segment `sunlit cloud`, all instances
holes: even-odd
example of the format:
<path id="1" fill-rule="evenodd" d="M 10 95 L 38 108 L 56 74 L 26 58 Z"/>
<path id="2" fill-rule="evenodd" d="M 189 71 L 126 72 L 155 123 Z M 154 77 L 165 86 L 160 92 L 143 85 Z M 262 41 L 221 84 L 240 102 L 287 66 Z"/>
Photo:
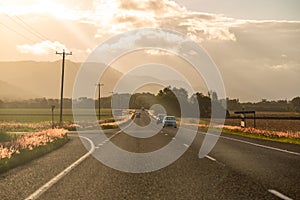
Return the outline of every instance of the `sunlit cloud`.
<path id="1" fill-rule="evenodd" d="M 180 32 L 189 36 L 194 40 L 200 42 L 206 39 L 209 40 L 235 40 L 235 35 L 228 30 L 236 21 L 233 19 L 218 15 L 188 11 L 185 7 L 181 6 L 174 1 L 166 0 L 129 0 L 113 0 L 109 2 L 109 6 L 102 1 L 96 1 L 96 11 L 95 16 L 91 15 L 89 18 L 83 19 L 83 23 L 91 23 L 99 27 L 96 37 L 102 37 L 108 34 L 115 34 L 127 31 L 133 29 L 146 27 L 171 29 Z M 102 14 L 97 15 L 97 11 Z"/>
<path id="2" fill-rule="evenodd" d="M 53 52 L 53 50 L 59 51 L 64 50 L 62 49 L 68 50 L 65 45 L 58 42 L 57 41 L 53 42 L 47 40 L 45 41 L 31 45 L 27 44 L 22 45 L 18 45 L 17 48 L 18 51 L 24 54 L 45 55 L 54 53 Z"/>
<path id="3" fill-rule="evenodd" d="M 286 64 L 280 64 L 278 65 L 274 65 L 270 67 L 271 69 L 276 70 L 284 70 L 289 68 L 290 67 Z"/>
<path id="4" fill-rule="evenodd" d="M 77 20 L 86 17 L 91 12 L 75 10 L 70 9 L 63 4 L 54 0 L 34 0 L 28 1 L 10 0 L 12 1 L 1 2 L 0 10 L 0 14 L 5 14 L 10 16 L 31 15 L 48 15 L 58 19 Z"/>
<path id="5" fill-rule="evenodd" d="M 172 55 L 172 54 L 166 51 L 164 51 L 157 49 L 149 49 L 145 51 L 147 54 L 156 56 L 157 55 L 161 55 L 159 56 L 166 55 Z"/>
<path id="6" fill-rule="evenodd" d="M 227 17 L 219 14 L 214 14 L 190 11 L 181 5 L 171 0 L 112 0 L 108 1 L 104 0 L 89 0 L 87 4 L 94 5 L 88 9 L 75 9 L 68 4 L 66 0 L 62 1 L 52 0 L 33 0 L 24 2 L 22 1 L 13 0 L 8 2 L 2 3 L 0 10 L 0 14 L 17 15 L 48 15 L 61 20 L 71 20 L 91 24 L 98 30 L 94 36 L 97 38 L 106 38 L 112 35 L 139 28 L 151 27 L 152 28 L 165 28 L 174 30 L 186 35 L 198 42 L 206 40 L 236 41 L 236 34 L 230 29 L 244 24 L 252 24 L 277 23 L 276 21 L 241 20 Z M 294 23 L 286 21 L 279 21 L 283 23 Z"/>

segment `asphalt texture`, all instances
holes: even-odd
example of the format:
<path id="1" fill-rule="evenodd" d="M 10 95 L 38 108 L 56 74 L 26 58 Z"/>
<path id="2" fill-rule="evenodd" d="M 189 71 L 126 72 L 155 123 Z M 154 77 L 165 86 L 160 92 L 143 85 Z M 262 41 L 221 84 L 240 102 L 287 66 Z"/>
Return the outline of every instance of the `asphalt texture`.
<path id="1" fill-rule="evenodd" d="M 186 138 L 175 137 L 179 129 L 171 127 L 163 128 L 155 123 L 150 123 L 150 118 L 146 112 L 141 112 L 140 118 L 134 119 L 134 123 L 127 128 L 134 134 L 138 135 L 142 138 L 136 138 L 120 130 L 108 130 L 104 131 L 107 141 L 98 141 L 92 137 L 97 133 L 87 132 L 80 133 L 80 135 L 88 137 L 93 141 L 96 148 L 93 154 L 88 157 L 38 197 L 38 199 L 163 199 L 281 199 L 269 191 L 272 190 L 291 199 L 300 199 L 300 146 L 259 140 L 226 134 L 222 134 L 214 148 L 207 157 L 201 159 L 197 156 L 206 133 L 198 132 L 190 147 L 186 147 Z M 0 199 L 24 199 L 34 192 L 90 150 L 91 146 L 84 139 L 80 140 L 77 133 L 70 134 L 71 141 L 61 148 L 29 163 L 11 170 L 6 173 L 0 175 Z M 106 159 L 115 159 L 114 163 L 119 164 L 121 169 L 124 164 L 108 147 L 110 143 L 128 152 L 141 154 L 157 151 L 172 142 L 176 141 L 177 149 L 186 149 L 182 156 L 169 165 L 157 170 L 141 173 L 128 173 L 102 163 L 95 155 L 104 154 Z M 137 169 L 143 169 L 143 165 L 150 165 L 159 160 L 145 160 L 144 164 L 133 159 L 131 161 Z M 152 129 L 156 134 L 146 138 L 148 132 L 142 129 Z M 162 154 L 161 159 L 166 157 Z"/>

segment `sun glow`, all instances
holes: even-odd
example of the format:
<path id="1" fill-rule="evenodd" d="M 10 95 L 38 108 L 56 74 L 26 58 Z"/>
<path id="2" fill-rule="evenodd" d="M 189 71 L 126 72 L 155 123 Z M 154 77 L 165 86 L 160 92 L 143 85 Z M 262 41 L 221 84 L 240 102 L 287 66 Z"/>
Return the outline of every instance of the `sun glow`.
<path id="1" fill-rule="evenodd" d="M 84 12 L 80 12 L 80 16 L 78 11 L 73 11 L 64 6 L 63 4 L 59 3 L 55 0 L 33 0 L 24 2 L 15 0 L 11 0 L 13 1 L 9 1 L 1 2 L 0 10 L 0 14 L 5 14 L 10 16 L 23 15 L 49 15 L 56 18 L 63 19 L 74 19 L 82 17 L 83 14 L 84 16 Z"/>

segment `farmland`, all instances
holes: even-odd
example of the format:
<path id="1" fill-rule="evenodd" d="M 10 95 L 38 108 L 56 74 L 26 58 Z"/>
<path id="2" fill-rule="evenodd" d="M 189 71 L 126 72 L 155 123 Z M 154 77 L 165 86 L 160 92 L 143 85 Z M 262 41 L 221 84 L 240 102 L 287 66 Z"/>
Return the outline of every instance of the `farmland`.
<path id="1" fill-rule="evenodd" d="M 29 122 L 33 123 L 36 122 L 40 122 L 51 121 L 51 109 L 29 109 L 9 108 L 1 108 L 0 111 L 0 122 Z M 66 122 L 72 122 L 73 120 L 73 116 L 72 109 L 68 108 L 67 109 L 63 109 L 63 120 Z M 104 119 L 109 118 L 113 115 L 111 113 L 111 109 L 101 109 L 101 119 Z M 54 121 L 57 122 L 59 121 L 59 109 L 55 109 L 54 112 Z M 88 113 L 91 111 L 87 109 L 82 109 L 79 113 Z"/>
<path id="2" fill-rule="evenodd" d="M 272 131 L 296 132 L 300 132 L 300 114 L 295 112 L 257 112 L 256 115 L 256 128 L 258 129 Z M 231 112 L 230 114 L 231 118 L 227 118 L 225 121 L 224 125 L 235 126 L 240 126 L 241 119 L 240 119 L 239 115 L 235 115 Z M 246 127 L 254 128 L 254 121 L 253 116 L 249 115 L 247 115 L 246 120 Z M 201 123 L 203 124 L 207 124 L 210 122 L 210 118 L 201 118 Z"/>
<path id="3" fill-rule="evenodd" d="M 2 108 L 0 111 L 0 126 L 1 132 L 24 132 L 37 131 L 45 129 L 51 128 L 52 124 L 52 118 L 50 109 L 20 109 L 6 108 Z M 68 126 L 68 125 L 73 123 L 72 109 L 63 109 L 63 121 L 64 125 Z M 101 115 L 100 120 L 104 120 L 108 119 L 112 117 L 111 109 L 101 109 Z M 56 109 L 54 113 L 54 124 L 57 125 L 59 121 L 59 109 Z M 82 109 L 79 113 L 89 113 L 91 110 Z M 91 118 L 88 115 L 87 118 Z"/>

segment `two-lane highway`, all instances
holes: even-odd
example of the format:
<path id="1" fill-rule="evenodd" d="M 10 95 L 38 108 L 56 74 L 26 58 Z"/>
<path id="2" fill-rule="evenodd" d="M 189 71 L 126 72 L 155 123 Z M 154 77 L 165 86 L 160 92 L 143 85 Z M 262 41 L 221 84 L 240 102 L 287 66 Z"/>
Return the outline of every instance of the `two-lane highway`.
<path id="1" fill-rule="evenodd" d="M 150 117 L 143 111 L 141 117 L 134 120 L 135 123 L 126 128 L 124 132 L 120 130 L 111 130 L 105 131 L 105 139 L 100 142 L 93 132 L 80 133 L 81 136 L 85 135 L 91 138 L 95 147 L 93 155 L 103 154 L 106 159 L 112 159 L 121 169 L 130 163 L 134 169 L 142 169 L 146 166 L 156 166 L 154 162 L 160 162 L 166 158 L 164 153 L 160 158 L 145 160 L 143 164 L 135 158 L 128 157 L 122 158 L 109 151 L 109 145 L 113 144 L 127 152 L 136 153 L 143 153 L 156 152 L 172 142 L 177 145 L 174 151 L 185 149 L 186 151 L 182 156 L 170 165 L 156 171 L 144 173 L 128 173 L 117 170 L 103 164 L 93 156 L 89 156 L 66 174 L 59 180 L 40 195 L 38 199 L 279 199 L 300 199 L 300 172 L 300 146 L 266 142 L 241 137 L 222 134 L 213 150 L 204 159 L 199 159 L 198 154 L 205 135 L 199 131 L 190 147 L 186 142 L 189 138 L 176 137 L 177 129 L 170 127 L 162 129 L 161 125 L 150 123 Z M 35 190 L 31 189 L 26 193 L 27 197 L 48 181 L 36 179 Z M 1 181 L 7 181 L 15 175 L 7 173 Z M 59 165 L 58 161 L 53 161 L 53 166 Z M 92 147 L 86 142 L 87 149 Z M 54 172 L 49 180 L 56 176 Z M 36 173 L 38 174 L 40 170 L 37 166 Z M 4 199 L 5 195 L 1 194 L 0 198 Z M 85 153 L 80 153 L 79 159 Z M 83 147 L 80 145 L 73 150 Z M 71 165 L 76 159 L 72 158 Z M 190 129 L 186 129 L 187 135 Z M 124 163 L 122 159 L 128 159 Z M 28 167 L 32 167 L 29 162 Z"/>

